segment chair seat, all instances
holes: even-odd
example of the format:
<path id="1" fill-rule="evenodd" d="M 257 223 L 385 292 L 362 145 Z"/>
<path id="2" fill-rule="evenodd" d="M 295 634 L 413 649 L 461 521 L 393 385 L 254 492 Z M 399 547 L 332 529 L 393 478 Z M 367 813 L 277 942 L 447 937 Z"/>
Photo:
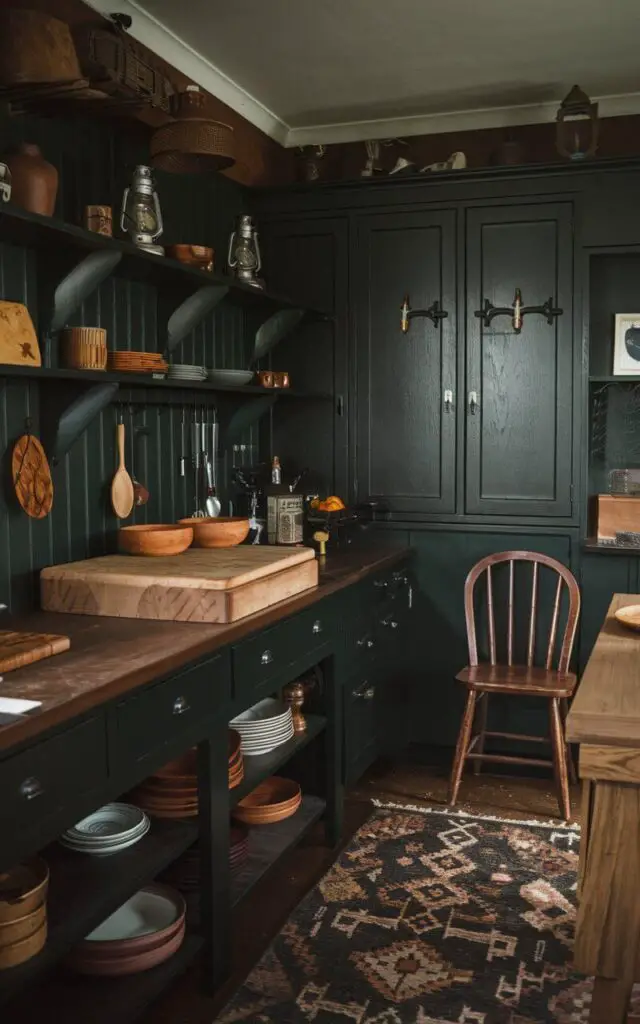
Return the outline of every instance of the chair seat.
<path id="1" fill-rule="evenodd" d="M 576 675 L 572 673 L 561 674 L 556 671 L 542 668 L 517 665 L 510 666 L 506 665 L 484 663 L 477 666 L 466 666 L 455 678 L 470 689 L 482 691 L 529 695 L 538 695 L 548 697 L 571 697 L 576 685 Z"/>

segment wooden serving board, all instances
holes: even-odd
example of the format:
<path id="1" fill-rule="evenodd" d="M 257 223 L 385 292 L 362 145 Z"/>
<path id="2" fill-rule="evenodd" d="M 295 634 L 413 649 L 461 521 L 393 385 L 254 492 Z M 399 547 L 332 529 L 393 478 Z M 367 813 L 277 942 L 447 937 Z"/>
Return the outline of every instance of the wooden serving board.
<path id="1" fill-rule="evenodd" d="M 232 622 L 314 587 L 318 584 L 318 566 L 314 551 L 308 548 L 287 549 L 264 546 L 242 545 L 234 548 L 210 550 L 193 548 L 177 556 L 153 558 L 123 555 L 112 555 L 46 568 L 40 576 L 42 608 L 51 611 L 138 618 L 217 623 Z"/>
<path id="2" fill-rule="evenodd" d="M 71 642 L 69 637 L 61 635 L 0 630 L 0 674 L 16 669 L 51 656 L 64 652 L 70 648 Z"/>

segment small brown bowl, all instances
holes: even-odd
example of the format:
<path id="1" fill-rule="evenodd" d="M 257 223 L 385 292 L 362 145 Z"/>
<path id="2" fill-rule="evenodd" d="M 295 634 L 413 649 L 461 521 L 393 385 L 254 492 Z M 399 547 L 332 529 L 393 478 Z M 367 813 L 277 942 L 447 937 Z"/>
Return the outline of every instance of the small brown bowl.
<path id="1" fill-rule="evenodd" d="M 166 247 L 166 253 L 169 257 L 177 260 L 182 263 L 199 268 L 204 270 L 213 271 L 214 267 L 214 249 L 208 246 L 184 244 L 177 244 Z"/>
<path id="2" fill-rule="evenodd" d="M 49 877 L 49 867 L 42 858 L 35 856 L 27 859 L 12 869 L 0 873 L 0 923 L 8 923 L 24 917 L 36 910 L 46 899 Z"/>
<path id="3" fill-rule="evenodd" d="M 190 526 L 193 531 L 193 540 L 194 546 L 204 548 L 227 548 L 235 546 L 243 542 L 248 535 L 250 527 L 249 520 L 243 517 L 203 517 L 205 518 L 183 519 L 178 521 L 180 525 Z"/>
<path id="4" fill-rule="evenodd" d="M 179 930 L 167 940 L 162 943 L 142 952 L 129 953 L 125 955 L 100 958 L 96 957 L 86 958 L 82 952 L 73 952 L 67 960 L 67 965 L 78 973 L 96 976 L 123 976 L 142 972 L 160 964 L 166 960 L 178 950 L 184 941 L 185 931 L 185 925 L 184 920 Z"/>
<path id="5" fill-rule="evenodd" d="M 44 900 L 38 907 L 24 916 L 5 923 L 0 923 L 0 950 L 23 940 L 27 939 L 40 929 L 46 920 L 46 904 Z"/>
<path id="6" fill-rule="evenodd" d="M 7 946 L 0 948 L 0 970 L 11 968 L 28 961 L 42 950 L 46 942 L 47 934 L 47 924 L 46 919 L 37 931 L 26 938 Z"/>
<path id="7" fill-rule="evenodd" d="M 118 543 L 120 551 L 128 554 L 159 557 L 176 555 L 186 551 L 193 541 L 193 531 L 189 526 L 163 525 L 159 524 L 149 525 L 123 526 L 118 532 Z"/>

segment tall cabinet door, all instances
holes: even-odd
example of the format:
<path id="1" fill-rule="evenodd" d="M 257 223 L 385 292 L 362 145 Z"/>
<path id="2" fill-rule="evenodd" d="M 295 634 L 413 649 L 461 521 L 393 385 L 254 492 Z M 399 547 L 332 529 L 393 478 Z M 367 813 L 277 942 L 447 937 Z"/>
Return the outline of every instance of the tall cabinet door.
<path id="1" fill-rule="evenodd" d="M 455 376 L 456 372 L 455 211 L 447 211 L 368 215 L 358 219 L 354 260 L 356 348 L 356 427 L 355 464 L 356 496 L 359 501 L 377 500 L 394 513 L 445 513 L 455 511 Z M 407 334 L 401 332 L 400 309 L 406 294 L 413 309 L 426 309 L 436 301 L 449 314 L 434 325 L 429 318 L 412 318 Z"/>
<path id="2" fill-rule="evenodd" d="M 466 482 L 465 511 L 470 514 L 529 516 L 571 516 L 573 329 L 572 288 L 573 260 L 572 203 L 560 202 L 475 209 L 467 211 L 467 345 Z M 525 315 L 520 333 L 515 332 L 509 315 L 496 316 L 487 327 L 476 313 L 488 301 L 497 307 L 512 306 L 516 289 L 521 290 L 523 306 L 541 306 L 549 300 L 563 311 L 549 323 L 539 312 Z"/>

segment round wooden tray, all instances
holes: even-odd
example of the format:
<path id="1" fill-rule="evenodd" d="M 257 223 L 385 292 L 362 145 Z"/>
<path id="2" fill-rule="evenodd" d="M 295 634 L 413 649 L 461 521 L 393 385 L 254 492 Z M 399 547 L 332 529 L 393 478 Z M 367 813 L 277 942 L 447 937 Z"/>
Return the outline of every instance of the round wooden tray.
<path id="1" fill-rule="evenodd" d="M 20 436 L 13 449 L 12 458 L 12 478 L 17 499 L 20 505 L 29 516 L 36 519 L 43 519 L 50 513 L 53 503 L 53 485 L 50 469 L 46 455 L 39 439 L 30 433 Z"/>
<path id="2" fill-rule="evenodd" d="M 634 631 L 640 631 L 640 605 L 631 605 L 619 609 L 614 613 L 617 621 L 625 627 Z"/>

